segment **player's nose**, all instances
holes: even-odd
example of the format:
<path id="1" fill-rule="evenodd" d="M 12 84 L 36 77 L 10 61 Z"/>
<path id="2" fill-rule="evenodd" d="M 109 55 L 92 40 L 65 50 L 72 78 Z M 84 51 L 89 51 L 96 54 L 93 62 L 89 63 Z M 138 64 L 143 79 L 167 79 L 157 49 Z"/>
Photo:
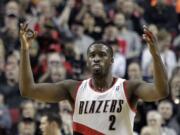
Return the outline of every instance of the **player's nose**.
<path id="1" fill-rule="evenodd" d="M 95 55 L 94 59 L 94 63 L 95 61 L 96 63 L 100 61 L 100 57 L 97 55 Z"/>

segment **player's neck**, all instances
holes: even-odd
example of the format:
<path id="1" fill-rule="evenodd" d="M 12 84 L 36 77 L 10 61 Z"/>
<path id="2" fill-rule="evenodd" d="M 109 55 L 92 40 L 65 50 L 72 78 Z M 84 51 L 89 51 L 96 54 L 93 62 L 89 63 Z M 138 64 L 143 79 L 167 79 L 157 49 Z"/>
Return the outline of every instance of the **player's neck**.
<path id="1" fill-rule="evenodd" d="M 104 77 L 100 79 L 101 78 L 92 77 L 92 84 L 91 84 L 94 89 L 101 92 L 105 91 L 110 88 L 113 84 L 114 80 L 113 76 L 107 76 L 109 77 Z"/>

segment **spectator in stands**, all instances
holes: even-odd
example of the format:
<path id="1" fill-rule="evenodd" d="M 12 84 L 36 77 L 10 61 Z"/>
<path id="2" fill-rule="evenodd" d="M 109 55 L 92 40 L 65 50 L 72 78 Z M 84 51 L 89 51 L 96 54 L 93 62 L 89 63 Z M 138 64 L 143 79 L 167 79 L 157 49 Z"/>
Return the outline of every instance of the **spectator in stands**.
<path id="1" fill-rule="evenodd" d="M 128 77 L 129 79 L 133 79 L 142 80 L 142 75 L 140 66 L 138 62 L 131 62 L 128 66 Z"/>
<path id="2" fill-rule="evenodd" d="M 180 122 L 179 114 L 180 110 L 179 108 L 180 100 L 180 84 L 179 86 L 180 82 L 179 72 L 180 74 L 179 70 L 180 72 L 179 68 L 180 69 L 178 66 L 174 69 L 174 70 L 172 74 L 172 76 L 170 80 L 170 100 L 171 100 L 173 104 L 172 103 L 174 110 L 173 108 L 174 113 L 173 117 L 169 120 L 168 125 L 168 126 L 172 128 L 176 131 L 178 135 L 180 134 L 180 128 L 179 130 Z"/>
<path id="3" fill-rule="evenodd" d="M 171 98 L 173 102 L 173 103 L 177 104 L 177 107 L 180 103 L 180 77 L 178 73 L 176 74 L 174 74 L 171 79 L 170 81 L 170 85 L 171 91 L 170 90 L 171 94 Z"/>
<path id="4" fill-rule="evenodd" d="M 25 100 L 27 101 L 23 101 L 21 105 L 21 111 L 22 115 L 21 113 L 22 117 L 23 118 L 31 118 L 33 120 L 37 119 L 36 118 L 36 108 L 34 102 L 30 100 Z"/>
<path id="5" fill-rule="evenodd" d="M 173 115 L 173 106 L 171 102 L 167 100 L 165 100 L 161 101 L 158 105 L 158 111 L 161 115 L 162 117 L 162 121 L 163 125 L 168 126 L 166 127 L 170 127 L 168 125 Z"/>
<path id="6" fill-rule="evenodd" d="M 20 95 L 18 84 L 19 64 L 19 58 L 18 51 L 15 51 L 13 52 L 7 56 L 6 64 L 5 69 L 5 80 L 4 82 L 0 82 L 0 86 L 1 92 L 4 96 L 5 98 L 5 102 L 6 104 L 9 108 L 10 115 L 12 120 L 12 127 L 11 131 L 14 132 L 16 131 L 16 124 L 18 123 L 20 114 L 19 111 L 19 107 L 21 103 L 24 99 Z"/>
<path id="7" fill-rule="evenodd" d="M 61 55 L 57 52 L 50 52 L 47 56 L 47 71 L 39 80 L 39 82 L 53 82 L 52 78 L 53 76 L 54 74 L 55 76 L 54 72 L 57 72 L 62 73 L 62 76 L 58 76 L 61 77 L 64 79 L 66 76 L 66 70 L 63 64 L 65 60 L 64 56 Z M 58 79 L 60 79 L 59 77 Z"/>
<path id="8" fill-rule="evenodd" d="M 154 131 L 154 133 L 158 135 L 161 134 L 173 135 L 177 135 L 173 129 L 165 127 L 162 126 L 162 118 L 161 114 L 156 111 L 149 111 L 147 115 L 147 125 L 151 127 Z"/>
<path id="9" fill-rule="evenodd" d="M 4 45 L 5 48 L 7 53 L 14 50 L 15 49 L 19 49 L 18 34 L 19 29 L 18 29 L 19 13 L 20 15 L 19 10 L 19 4 L 15 1 L 9 1 L 6 5 L 5 9 L 4 26 L 0 31 L 0 37 L 2 38 Z"/>
<path id="10" fill-rule="evenodd" d="M 175 115 L 173 119 L 173 106 L 171 102 L 167 100 L 165 100 L 161 101 L 158 105 L 158 110 L 161 115 L 162 115 L 163 121 L 163 125 L 173 129 L 176 131 L 177 135 L 180 135 L 178 134 L 180 130 L 176 127 L 179 127 L 178 116 L 177 116 L 179 112 L 177 111 L 179 110 L 177 110 Z"/>
<path id="11" fill-rule="evenodd" d="M 94 42 L 94 39 L 89 36 L 85 34 L 84 33 L 84 28 L 82 22 L 78 21 L 74 22 L 73 23 L 71 26 L 71 30 L 74 35 L 75 41 L 74 40 L 74 44 L 78 49 L 79 47 L 80 55 L 81 53 L 86 60 L 86 55 L 87 49 L 90 44 Z"/>
<path id="12" fill-rule="evenodd" d="M 123 1 L 121 7 L 122 12 L 125 16 L 126 20 L 126 24 L 128 28 L 128 29 L 136 31 L 139 35 L 142 35 L 143 33 L 141 25 L 142 27 L 145 23 L 145 21 L 143 17 L 144 11 L 144 9 L 139 6 L 134 0 L 125 0 L 127 1 Z"/>
<path id="13" fill-rule="evenodd" d="M 53 68 L 50 75 L 51 82 L 57 82 L 65 79 L 66 77 L 66 72 L 65 68 L 61 67 L 59 68 Z"/>
<path id="14" fill-rule="evenodd" d="M 79 79 L 77 80 L 79 80 L 83 74 L 85 70 L 84 71 L 85 63 L 85 62 L 81 54 L 80 53 L 79 49 L 78 47 L 74 45 L 74 42 L 70 40 L 71 41 L 67 41 L 64 45 L 64 53 L 66 61 L 66 63 L 69 63 L 69 67 L 67 64 L 66 66 L 68 69 L 67 76 L 65 77 L 69 78 Z"/>
<path id="15" fill-rule="evenodd" d="M 122 52 L 126 57 L 127 59 L 131 60 L 139 57 L 142 45 L 141 42 L 139 35 L 135 32 L 128 29 L 126 25 L 126 19 L 124 15 L 125 14 L 119 13 L 117 13 L 114 18 L 114 22 L 116 26 L 117 26 L 119 31 L 118 32 L 118 39 L 120 43 L 119 45 L 120 45 Z"/>
<path id="16" fill-rule="evenodd" d="M 62 122 L 61 118 L 58 114 L 54 113 L 46 113 L 48 114 L 44 114 L 41 118 L 40 123 L 40 128 L 42 132 L 42 135 L 60 135 L 64 134 L 62 132 Z"/>
<path id="17" fill-rule="evenodd" d="M 72 126 L 73 122 L 72 119 L 72 115 L 73 111 L 71 106 L 69 102 L 66 100 L 64 101 L 59 102 L 59 111 L 60 109 L 59 113 L 61 117 L 63 122 L 63 127 L 65 135 L 66 134 L 73 134 L 73 130 Z"/>
<path id="18" fill-rule="evenodd" d="M 84 33 L 88 35 L 94 39 L 96 40 L 100 40 L 102 36 L 102 34 L 98 34 L 101 32 L 100 29 L 96 28 L 95 25 L 95 20 L 93 16 L 90 12 L 86 12 L 83 17 L 82 21 L 84 28 Z"/>
<path id="19" fill-rule="evenodd" d="M 36 129 L 36 123 L 30 118 L 25 118 L 21 120 L 18 124 L 18 135 L 35 135 Z"/>
<path id="20" fill-rule="evenodd" d="M 108 43 L 111 42 L 116 41 L 118 37 L 118 30 L 116 26 L 112 23 L 110 22 L 111 23 L 107 23 L 104 31 L 102 39 L 103 41 Z"/>
<path id="21" fill-rule="evenodd" d="M 8 108 L 4 102 L 4 97 L 0 92 L 0 128 L 4 129 L 8 131 L 9 131 L 12 125 L 12 123 L 10 113 Z"/>
<path id="22" fill-rule="evenodd" d="M 116 39 L 115 41 L 109 42 L 109 45 L 111 45 L 113 49 L 114 55 L 114 62 L 112 66 L 112 72 L 114 76 L 120 77 L 124 77 L 126 69 L 126 60 L 125 56 L 120 53 L 118 42 Z M 118 66 L 121 64 L 123 66 Z"/>
<path id="23" fill-rule="evenodd" d="M 20 15 L 20 10 L 19 3 L 16 1 L 8 1 L 5 6 L 5 12 L 6 14 L 10 12 L 13 13 L 19 17 Z"/>
<path id="24" fill-rule="evenodd" d="M 177 58 L 178 64 L 179 66 L 180 64 L 180 34 L 178 34 L 174 39 L 173 43 L 172 44 L 173 51 L 175 52 Z"/>
<path id="25" fill-rule="evenodd" d="M 14 52 L 16 51 L 12 52 L 13 53 L 8 55 L 5 69 L 5 79 L 6 77 L 5 83 L 2 83 L 1 86 L 0 86 L 5 97 L 6 101 L 6 102 L 10 108 L 15 108 L 19 107 L 20 104 L 23 99 L 20 95 L 18 85 L 18 80 L 19 64 L 19 56 L 18 52 Z"/>
<path id="26" fill-rule="evenodd" d="M 107 22 L 107 18 L 103 3 L 100 1 L 93 1 L 95 2 L 91 2 L 90 7 L 90 11 L 93 16 L 95 20 L 95 29 L 97 36 L 98 39 L 101 39 L 102 37 L 102 35 L 104 31 L 105 26 Z"/>

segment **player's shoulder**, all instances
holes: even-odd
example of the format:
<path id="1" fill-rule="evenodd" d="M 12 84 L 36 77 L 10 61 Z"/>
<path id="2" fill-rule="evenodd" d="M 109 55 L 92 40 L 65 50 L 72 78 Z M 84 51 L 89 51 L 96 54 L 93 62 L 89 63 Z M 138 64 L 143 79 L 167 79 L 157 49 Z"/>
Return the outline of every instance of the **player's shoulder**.
<path id="1" fill-rule="evenodd" d="M 88 81 L 86 80 L 73 80 L 69 79 L 64 81 L 64 85 L 66 85 L 66 88 L 69 93 L 73 99 L 74 100 L 75 100 L 76 94 L 79 88 L 83 82 L 84 81 Z"/>

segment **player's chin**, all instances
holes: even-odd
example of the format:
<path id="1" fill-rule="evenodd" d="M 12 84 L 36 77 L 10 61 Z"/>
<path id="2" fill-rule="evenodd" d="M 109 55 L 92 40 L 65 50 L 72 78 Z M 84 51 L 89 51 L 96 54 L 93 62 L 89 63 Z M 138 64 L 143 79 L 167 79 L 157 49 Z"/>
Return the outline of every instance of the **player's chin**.
<path id="1" fill-rule="evenodd" d="M 101 69 L 99 68 L 98 70 L 97 68 L 92 70 L 92 74 L 98 76 L 96 75 L 101 75 L 102 73 Z"/>

